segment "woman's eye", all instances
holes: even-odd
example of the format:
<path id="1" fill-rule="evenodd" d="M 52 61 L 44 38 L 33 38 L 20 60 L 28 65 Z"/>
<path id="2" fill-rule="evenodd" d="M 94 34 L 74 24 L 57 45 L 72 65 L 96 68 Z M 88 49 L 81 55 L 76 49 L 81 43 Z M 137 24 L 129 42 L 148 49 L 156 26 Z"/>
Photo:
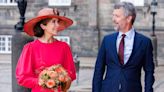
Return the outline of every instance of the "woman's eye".
<path id="1" fill-rule="evenodd" d="M 59 20 L 52 20 L 52 23 L 59 23 L 61 21 Z"/>
<path id="2" fill-rule="evenodd" d="M 56 21 L 59 23 L 60 21 L 61 20 Z"/>
<path id="3" fill-rule="evenodd" d="M 53 23 L 56 23 L 56 20 L 53 20 Z"/>

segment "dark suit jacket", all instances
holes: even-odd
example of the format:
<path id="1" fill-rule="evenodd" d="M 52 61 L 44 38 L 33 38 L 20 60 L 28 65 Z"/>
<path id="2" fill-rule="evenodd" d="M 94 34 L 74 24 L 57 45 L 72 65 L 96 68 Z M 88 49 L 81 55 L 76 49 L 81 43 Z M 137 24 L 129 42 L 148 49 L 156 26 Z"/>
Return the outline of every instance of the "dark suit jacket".
<path id="1" fill-rule="evenodd" d="M 142 66 L 145 73 L 145 92 L 153 92 L 153 90 L 152 86 L 154 82 L 154 67 L 152 49 L 152 44 L 150 39 L 136 32 L 135 33 L 133 48 L 131 55 L 128 61 L 125 65 L 121 65 L 119 62 L 118 56 L 116 48 L 116 43 L 118 32 L 117 32 L 110 35 L 104 37 L 101 47 L 99 51 L 95 67 L 94 75 L 93 80 L 92 88 L 92 92 L 142 92 L 141 79 L 141 72 Z M 119 87 L 121 83 L 121 90 Z"/>

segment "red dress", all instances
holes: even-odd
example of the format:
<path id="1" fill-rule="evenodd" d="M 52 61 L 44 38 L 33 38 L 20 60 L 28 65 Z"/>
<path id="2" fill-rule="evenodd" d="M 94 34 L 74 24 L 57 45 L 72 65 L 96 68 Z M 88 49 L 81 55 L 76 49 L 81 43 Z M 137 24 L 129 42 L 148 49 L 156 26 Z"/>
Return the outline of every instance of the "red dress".
<path id="1" fill-rule="evenodd" d="M 76 79 L 76 75 L 75 68 L 73 60 L 72 55 L 70 48 L 65 42 L 57 41 L 56 41 L 52 43 L 43 43 L 38 40 L 33 41 L 25 45 L 18 61 L 16 68 L 16 78 L 19 84 L 20 85 L 29 88 L 33 89 L 32 90 L 32 92 L 54 92 L 51 90 L 43 88 L 38 85 L 38 76 L 41 71 L 46 67 L 48 67 L 55 64 L 61 64 L 67 71 L 69 75 L 72 80 L 72 81 Z"/>

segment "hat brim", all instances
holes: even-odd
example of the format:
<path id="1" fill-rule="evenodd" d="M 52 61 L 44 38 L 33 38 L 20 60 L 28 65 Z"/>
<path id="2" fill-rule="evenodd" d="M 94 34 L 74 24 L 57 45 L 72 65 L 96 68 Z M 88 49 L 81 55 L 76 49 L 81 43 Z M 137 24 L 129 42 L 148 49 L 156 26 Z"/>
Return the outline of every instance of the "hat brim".
<path id="1" fill-rule="evenodd" d="M 59 22 L 59 26 L 58 31 L 61 31 L 67 28 L 73 24 L 73 21 L 70 19 L 63 16 L 51 15 L 47 15 L 45 16 L 40 16 L 32 19 L 28 21 L 24 24 L 24 30 L 28 35 L 33 36 L 34 36 L 34 34 L 33 30 L 35 25 L 40 21 L 44 19 L 51 18 L 56 18 L 60 20 Z"/>

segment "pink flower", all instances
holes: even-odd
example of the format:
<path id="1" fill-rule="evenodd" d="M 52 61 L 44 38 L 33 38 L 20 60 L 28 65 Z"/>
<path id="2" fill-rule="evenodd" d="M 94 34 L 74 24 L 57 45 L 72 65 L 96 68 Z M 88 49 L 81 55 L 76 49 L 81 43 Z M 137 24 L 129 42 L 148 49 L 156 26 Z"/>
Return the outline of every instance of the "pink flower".
<path id="1" fill-rule="evenodd" d="M 40 79 L 39 78 L 39 83 L 38 83 L 40 86 L 44 84 L 44 80 Z"/>
<path id="2" fill-rule="evenodd" d="M 54 79 L 54 78 L 58 77 L 58 75 L 56 71 L 50 71 L 48 75 L 52 78 Z"/>
<path id="3" fill-rule="evenodd" d="M 46 82 L 46 86 L 49 88 L 53 88 L 55 85 L 55 84 L 54 80 L 51 79 Z"/>
<path id="4" fill-rule="evenodd" d="M 41 76 L 47 73 L 47 70 L 44 70 L 38 75 Z"/>
<path id="5" fill-rule="evenodd" d="M 63 75 L 59 75 L 59 81 L 61 82 L 65 82 L 65 77 Z"/>

